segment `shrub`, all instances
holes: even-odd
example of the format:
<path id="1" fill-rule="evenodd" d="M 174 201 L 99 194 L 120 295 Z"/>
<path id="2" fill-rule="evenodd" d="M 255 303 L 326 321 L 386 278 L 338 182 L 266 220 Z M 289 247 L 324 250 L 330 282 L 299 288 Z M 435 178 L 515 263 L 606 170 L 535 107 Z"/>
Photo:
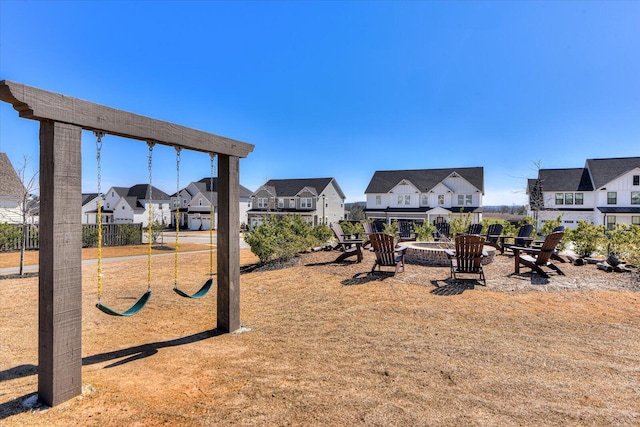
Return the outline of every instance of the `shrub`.
<path id="1" fill-rule="evenodd" d="M 82 247 L 93 247 L 97 246 L 98 238 L 98 228 L 91 228 L 83 225 L 82 230 Z"/>
<path id="2" fill-rule="evenodd" d="M 573 244 L 575 253 L 582 257 L 589 257 L 595 252 L 602 251 L 602 247 L 606 247 L 605 227 L 601 225 L 597 226 L 591 223 L 584 221 L 578 221 L 577 227 L 574 229 L 566 233 Z"/>
<path id="3" fill-rule="evenodd" d="M 4 223 L 0 223 L 0 250 L 8 250 L 13 248 L 14 241 L 22 236 L 21 228 L 13 224 Z"/>
<path id="4" fill-rule="evenodd" d="M 244 239 L 251 248 L 252 252 L 259 258 L 261 263 L 275 260 L 280 261 L 287 261 L 298 254 L 311 248 L 326 243 L 331 233 L 326 225 L 320 225 L 315 229 L 298 215 L 293 216 L 289 215 L 278 218 L 270 217 L 262 224 L 255 227 L 247 233 Z"/>
<path id="5" fill-rule="evenodd" d="M 435 230 L 435 225 L 427 221 L 425 221 L 421 224 L 418 223 L 414 224 L 414 230 L 416 234 L 418 241 L 433 241 L 433 233 Z"/>

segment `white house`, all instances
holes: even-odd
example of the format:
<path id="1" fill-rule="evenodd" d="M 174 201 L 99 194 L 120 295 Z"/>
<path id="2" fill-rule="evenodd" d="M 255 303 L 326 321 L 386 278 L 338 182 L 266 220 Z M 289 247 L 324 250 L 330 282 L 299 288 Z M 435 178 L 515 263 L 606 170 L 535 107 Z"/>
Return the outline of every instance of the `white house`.
<path id="1" fill-rule="evenodd" d="M 211 208 L 213 204 L 213 228 L 217 229 L 218 201 L 218 193 L 217 178 L 212 178 L 207 177 L 195 182 L 192 182 L 186 187 L 171 196 L 173 201 L 172 206 L 171 224 L 175 228 L 175 218 L 176 206 L 179 211 L 179 223 L 181 228 L 186 228 L 190 230 L 208 230 L 211 223 Z M 240 184 L 239 188 L 240 196 L 239 206 L 240 220 L 240 225 L 247 223 L 247 212 L 249 208 L 250 202 L 251 191 Z"/>
<path id="2" fill-rule="evenodd" d="M 81 224 L 97 224 L 97 203 L 99 199 L 98 193 L 82 193 L 82 214 Z M 103 217 L 104 220 L 104 214 Z"/>
<path id="3" fill-rule="evenodd" d="M 138 184 L 129 188 L 123 187 L 112 187 L 103 195 L 102 218 L 103 223 L 142 223 L 144 228 L 148 225 L 149 219 L 149 206 L 153 205 L 153 221 L 157 221 L 166 225 L 170 224 L 171 220 L 171 215 L 170 198 L 167 194 L 160 190 L 147 184 Z M 83 217 L 86 216 L 88 223 L 96 223 L 97 200 L 87 202 L 89 206 L 94 202 L 95 209 L 93 210 L 88 207 L 86 213 L 83 208 Z"/>
<path id="4" fill-rule="evenodd" d="M 345 212 L 344 203 L 346 197 L 337 182 L 334 178 L 309 178 L 305 179 L 273 179 L 268 181 L 251 195 L 251 208 L 248 212 L 248 224 L 252 226 L 262 223 L 269 216 L 300 215 L 303 220 L 313 225 L 334 223 L 344 219 Z"/>
<path id="5" fill-rule="evenodd" d="M 26 190 L 6 153 L 0 153 L 0 222 L 5 223 L 9 223 L 22 224 L 22 205 Z"/>
<path id="6" fill-rule="evenodd" d="M 484 193 L 484 171 L 482 167 L 378 171 L 376 170 L 365 192 L 366 198 L 365 216 L 369 219 L 390 223 L 394 220 L 401 220 L 421 222 L 448 222 L 453 215 L 470 214 L 473 222 L 478 223 L 482 218 L 482 200 Z"/>
<path id="7" fill-rule="evenodd" d="M 605 225 L 610 229 L 616 224 L 633 224 L 640 225 L 640 157 L 621 158 L 587 159 L 584 168 L 548 169 L 540 169 L 536 179 L 529 179 L 527 190 L 529 197 L 528 215 L 537 217 L 539 226 L 546 220 L 554 219 L 561 215 L 563 225 L 569 228 L 574 228 L 579 220 L 587 221 L 597 225 Z"/>

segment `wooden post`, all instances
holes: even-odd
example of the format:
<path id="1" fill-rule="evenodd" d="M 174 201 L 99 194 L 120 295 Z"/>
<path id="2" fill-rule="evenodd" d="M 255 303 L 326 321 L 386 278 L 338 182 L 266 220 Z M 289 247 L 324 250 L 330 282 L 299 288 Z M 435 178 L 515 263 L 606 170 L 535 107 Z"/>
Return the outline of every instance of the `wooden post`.
<path id="1" fill-rule="evenodd" d="M 239 188 L 239 157 L 224 155 L 218 155 L 218 162 L 219 174 L 218 181 L 218 203 L 219 207 L 217 241 L 217 276 L 218 280 L 217 293 L 217 329 L 226 332 L 232 332 L 240 329 L 240 289 L 239 282 L 240 278 L 239 265 Z"/>
<path id="2" fill-rule="evenodd" d="M 42 121 L 40 125 L 40 199 L 39 304 L 39 351 L 38 384 L 39 400 L 52 407 L 82 393 L 81 366 L 82 273 L 81 268 L 82 227 L 78 213 L 81 209 L 81 127 L 49 121 Z"/>

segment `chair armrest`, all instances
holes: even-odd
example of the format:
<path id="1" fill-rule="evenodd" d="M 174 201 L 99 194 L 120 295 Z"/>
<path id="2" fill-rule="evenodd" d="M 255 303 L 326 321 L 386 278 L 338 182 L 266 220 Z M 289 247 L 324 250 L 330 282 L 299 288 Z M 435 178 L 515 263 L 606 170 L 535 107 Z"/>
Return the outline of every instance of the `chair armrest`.
<path id="1" fill-rule="evenodd" d="M 487 251 L 483 250 L 482 252 L 482 256 L 484 257 L 488 257 L 489 256 Z"/>
<path id="2" fill-rule="evenodd" d="M 404 245 L 402 246 L 401 246 L 397 248 L 395 248 L 395 252 L 402 253 L 403 253 L 409 248 L 405 245 Z"/>
<path id="3" fill-rule="evenodd" d="M 455 257 L 455 251 L 453 250 L 445 249 L 445 251 L 444 251 L 448 257 Z"/>

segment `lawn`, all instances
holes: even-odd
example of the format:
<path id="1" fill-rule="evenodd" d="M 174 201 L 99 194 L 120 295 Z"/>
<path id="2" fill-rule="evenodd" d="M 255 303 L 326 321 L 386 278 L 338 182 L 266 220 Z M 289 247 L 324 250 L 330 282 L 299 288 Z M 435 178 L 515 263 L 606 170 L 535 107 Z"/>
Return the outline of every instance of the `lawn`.
<path id="1" fill-rule="evenodd" d="M 486 268 L 488 286 L 448 280 L 448 268 L 408 265 L 404 273 L 368 275 L 373 256 L 367 252 L 363 263 L 333 263 L 337 252 L 319 252 L 302 255 L 294 265 L 279 269 L 248 268 L 258 260 L 247 250 L 241 250 L 241 320 L 246 332 L 220 335 L 216 330 L 216 291 L 196 302 L 173 294 L 173 259 L 153 258 L 153 297 L 138 315 L 126 319 L 107 316 L 96 309 L 95 265 L 83 265 L 83 395 L 53 408 L 25 408 L 21 403 L 37 391 L 37 278 L 0 280 L 0 425 L 84 426 L 161 425 L 209 426 L 216 425 L 256 425 L 477 426 L 604 425 L 629 426 L 640 424 L 640 283 L 629 273 L 605 273 L 592 266 L 561 265 L 566 276 L 553 276 L 548 281 L 531 274 L 512 275 L 513 259 L 502 255 Z M 146 259 L 131 259 L 105 264 L 104 301 L 118 308 L 128 305 L 146 290 Z M 195 290 L 208 278 L 208 256 L 205 252 L 180 255 L 179 281 L 182 287 Z"/>

